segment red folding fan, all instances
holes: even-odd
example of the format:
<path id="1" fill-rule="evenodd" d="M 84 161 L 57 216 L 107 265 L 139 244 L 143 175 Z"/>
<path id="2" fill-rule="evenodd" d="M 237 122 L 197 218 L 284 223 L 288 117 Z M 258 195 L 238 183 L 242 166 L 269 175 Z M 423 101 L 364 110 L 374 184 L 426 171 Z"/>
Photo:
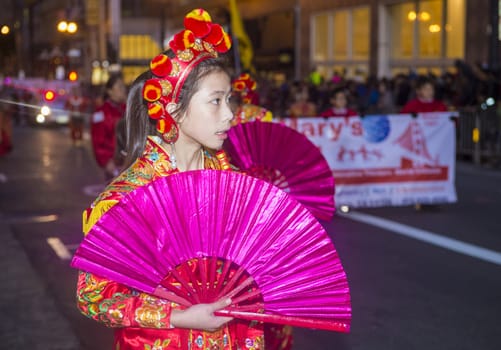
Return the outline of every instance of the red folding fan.
<path id="1" fill-rule="evenodd" d="M 283 124 L 255 121 L 236 125 L 230 129 L 224 148 L 230 157 L 233 164 L 250 175 L 264 180 L 271 183 L 289 193 L 305 206 L 318 218 L 324 220 L 331 220 L 334 212 L 334 178 L 327 162 L 318 148 L 302 134 Z"/>
<path id="2" fill-rule="evenodd" d="M 310 212 L 286 193 L 266 182 L 240 173 L 214 170 L 200 170 L 174 174 L 157 180 L 132 192 L 112 208 L 96 223 L 80 245 L 72 261 L 72 266 L 166 299 L 184 306 L 215 301 L 225 297 L 232 297 L 232 304 L 217 314 L 259 321 L 348 332 L 351 318 L 350 294 L 346 276 L 337 253 L 326 232 Z"/>

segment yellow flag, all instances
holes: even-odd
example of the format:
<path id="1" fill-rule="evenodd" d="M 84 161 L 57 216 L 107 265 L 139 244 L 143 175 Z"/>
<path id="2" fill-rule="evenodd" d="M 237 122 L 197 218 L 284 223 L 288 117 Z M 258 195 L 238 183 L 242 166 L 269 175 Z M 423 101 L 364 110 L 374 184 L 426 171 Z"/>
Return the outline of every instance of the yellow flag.
<path id="1" fill-rule="evenodd" d="M 243 22 L 241 18 L 236 4 L 236 0 L 229 0 L 229 4 L 231 19 L 231 31 L 233 35 L 238 41 L 238 49 L 240 56 L 240 60 L 243 68 L 249 70 L 254 71 L 252 64 L 253 53 L 253 49 L 252 44 L 244 28 Z"/>

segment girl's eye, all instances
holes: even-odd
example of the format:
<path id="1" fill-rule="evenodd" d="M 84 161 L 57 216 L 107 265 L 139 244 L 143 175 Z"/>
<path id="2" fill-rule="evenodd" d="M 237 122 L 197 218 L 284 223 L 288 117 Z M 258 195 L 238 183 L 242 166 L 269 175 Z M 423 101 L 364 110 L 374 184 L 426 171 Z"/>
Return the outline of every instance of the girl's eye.
<path id="1" fill-rule="evenodd" d="M 210 102 L 216 105 L 220 105 L 222 100 L 221 98 L 218 98 L 214 99 Z"/>

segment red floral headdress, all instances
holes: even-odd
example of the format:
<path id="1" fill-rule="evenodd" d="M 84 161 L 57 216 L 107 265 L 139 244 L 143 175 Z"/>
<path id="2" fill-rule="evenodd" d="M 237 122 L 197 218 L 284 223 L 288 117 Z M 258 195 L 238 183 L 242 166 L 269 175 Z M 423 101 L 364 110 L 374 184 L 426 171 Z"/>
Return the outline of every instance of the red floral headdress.
<path id="1" fill-rule="evenodd" d="M 204 60 L 217 57 L 219 53 L 228 52 L 231 46 L 231 40 L 229 36 L 219 24 L 213 23 L 208 12 L 202 9 L 194 9 L 184 17 L 184 30 L 176 34 L 169 44 L 170 49 L 174 52 L 175 58 L 170 58 L 164 54 L 160 54 L 150 61 L 150 68 L 155 77 L 145 82 L 143 89 L 143 98 L 147 102 L 149 116 L 157 121 L 157 129 L 162 135 L 166 142 L 173 143 L 178 139 L 178 128 L 176 122 L 166 109 L 169 103 L 177 103 L 181 89 L 188 75 L 195 66 Z"/>
<path id="2" fill-rule="evenodd" d="M 243 73 L 234 80 L 232 84 L 233 90 L 239 93 L 242 97 L 244 103 L 250 103 L 252 98 L 251 92 L 256 90 L 257 84 L 248 73 Z"/>

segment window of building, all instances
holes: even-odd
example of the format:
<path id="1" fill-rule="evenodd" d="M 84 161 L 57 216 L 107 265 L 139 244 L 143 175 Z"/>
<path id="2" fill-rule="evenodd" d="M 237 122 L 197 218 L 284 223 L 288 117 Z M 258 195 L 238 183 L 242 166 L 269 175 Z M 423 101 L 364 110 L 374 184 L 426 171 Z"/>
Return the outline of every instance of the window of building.
<path id="1" fill-rule="evenodd" d="M 368 7 L 354 9 L 352 13 L 352 20 L 354 24 L 352 27 L 353 28 L 352 37 L 351 41 L 353 46 L 352 51 L 353 57 L 357 59 L 369 59 L 370 39 L 370 12 Z"/>
<path id="2" fill-rule="evenodd" d="M 346 71 L 348 75 L 361 71 L 367 71 L 368 66 L 370 43 L 370 10 L 368 6 L 322 12 L 314 15 L 311 22 L 312 48 L 312 62 L 323 75 L 327 77 L 335 70 L 340 71 Z"/>
<path id="3" fill-rule="evenodd" d="M 339 59 L 343 60 L 347 59 L 349 55 L 348 50 L 348 39 L 350 31 L 348 17 L 350 12 L 346 11 L 337 11 L 332 14 L 333 22 L 333 31 L 331 37 L 333 44 L 334 52 L 333 59 Z"/>
<path id="4" fill-rule="evenodd" d="M 314 60 L 318 60 L 320 61 L 328 59 L 329 54 L 328 53 L 328 36 L 329 32 L 328 27 L 328 22 L 329 18 L 327 14 L 323 14 L 315 17 L 314 26 L 314 34 L 315 32 L 314 39 L 315 37 L 313 52 Z"/>
<path id="5" fill-rule="evenodd" d="M 443 0 L 428 0 L 419 2 L 419 12 L 415 21 L 418 26 L 418 36 L 419 40 L 418 49 L 418 56 L 424 58 L 436 58 L 441 56 L 442 50 L 442 35 L 444 27 L 443 24 L 443 13 L 442 8 L 443 4 Z"/>
<path id="6" fill-rule="evenodd" d="M 464 58 L 465 26 L 465 0 L 417 0 L 388 6 L 389 24 L 389 34 L 392 60 L 401 62 L 410 61 L 442 60 L 447 59 Z M 431 65 L 437 62 L 430 62 Z"/>
<path id="7" fill-rule="evenodd" d="M 465 25 L 466 21 L 465 17 L 466 13 L 466 8 L 465 0 L 447 0 L 447 16 L 446 14 L 447 23 L 445 26 L 446 38 L 446 56 L 449 58 L 464 58 L 465 36 Z"/>
<path id="8" fill-rule="evenodd" d="M 157 55 L 161 51 L 159 46 L 155 40 L 151 36 L 147 35 L 120 35 L 120 50 L 119 55 L 121 60 L 148 60 Z"/>
<path id="9" fill-rule="evenodd" d="M 390 22 L 391 30 L 390 29 L 391 37 L 391 52 L 392 58 L 400 59 L 403 58 L 411 58 L 413 55 L 414 31 L 414 23 L 416 16 L 415 7 L 413 3 L 405 3 L 392 6 L 389 7 Z"/>

